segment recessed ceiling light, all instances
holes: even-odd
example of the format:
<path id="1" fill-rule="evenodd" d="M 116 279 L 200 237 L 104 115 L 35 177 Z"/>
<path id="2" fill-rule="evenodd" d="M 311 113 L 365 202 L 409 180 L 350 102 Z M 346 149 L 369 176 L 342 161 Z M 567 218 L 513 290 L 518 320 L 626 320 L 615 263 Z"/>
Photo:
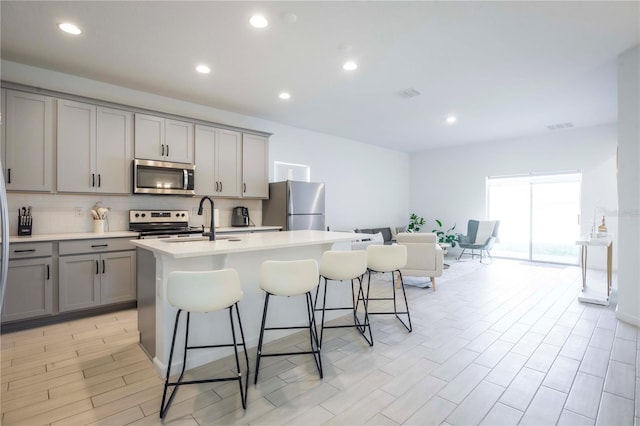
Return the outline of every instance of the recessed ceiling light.
<path id="1" fill-rule="evenodd" d="M 282 92 L 279 94 L 279 98 L 285 100 L 287 100 L 291 98 L 291 97 L 290 93 L 286 92 Z"/>
<path id="2" fill-rule="evenodd" d="M 60 25 L 59 23 L 59 28 L 63 31 L 70 34 L 77 35 L 81 34 L 82 32 L 76 25 L 69 23 L 61 23 Z"/>
<path id="3" fill-rule="evenodd" d="M 258 14 L 252 16 L 249 21 L 252 26 L 256 28 L 264 28 L 269 25 L 268 24 L 268 20 L 262 15 Z"/>
<path id="4" fill-rule="evenodd" d="M 358 66 L 354 61 L 348 61 L 344 63 L 343 68 L 344 70 L 351 71 L 355 70 L 359 67 Z"/>
<path id="5" fill-rule="evenodd" d="M 200 65 L 199 65 L 195 68 L 197 72 L 204 74 L 207 74 L 211 72 L 210 68 L 206 65 L 202 64 Z"/>
<path id="6" fill-rule="evenodd" d="M 447 124 L 451 125 L 457 122 L 457 117 L 453 115 L 449 115 L 451 116 L 447 116 L 445 121 L 446 121 Z"/>

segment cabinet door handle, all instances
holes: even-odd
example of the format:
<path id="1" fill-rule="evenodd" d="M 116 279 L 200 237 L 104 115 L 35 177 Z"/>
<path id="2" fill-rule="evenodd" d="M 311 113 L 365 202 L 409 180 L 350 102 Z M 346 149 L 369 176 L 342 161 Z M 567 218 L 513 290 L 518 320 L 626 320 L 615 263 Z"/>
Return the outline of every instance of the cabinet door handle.
<path id="1" fill-rule="evenodd" d="M 36 249 L 24 249 L 20 250 L 14 250 L 14 253 L 31 253 L 36 251 Z"/>
<path id="2" fill-rule="evenodd" d="M 95 261 L 96 265 L 96 275 L 100 274 L 99 273 L 99 264 L 98 260 Z"/>
<path id="3" fill-rule="evenodd" d="M 164 144 L 161 144 L 161 156 L 162 156 L 166 155 L 164 153 Z"/>
<path id="4" fill-rule="evenodd" d="M 11 168 L 8 168 L 8 183 L 11 183 Z"/>
<path id="5" fill-rule="evenodd" d="M 219 183 L 217 180 L 215 183 L 215 192 L 219 192 Z"/>
<path id="6" fill-rule="evenodd" d="M 169 146 L 167 143 L 166 148 L 167 153 L 166 154 L 168 158 L 169 155 Z"/>
<path id="7" fill-rule="evenodd" d="M 105 264 L 105 260 L 103 258 L 102 261 L 102 273 L 104 274 L 106 270 Z"/>
<path id="8" fill-rule="evenodd" d="M 223 184 L 220 180 L 220 192 L 224 191 L 223 190 Z"/>
<path id="9" fill-rule="evenodd" d="M 243 193 L 246 193 L 246 183 L 243 183 Z"/>
<path id="10" fill-rule="evenodd" d="M 95 187 L 95 174 L 92 173 L 92 182 L 91 186 L 94 187 Z"/>
<path id="11" fill-rule="evenodd" d="M 47 273 L 47 277 L 46 280 L 50 280 L 50 266 L 48 263 L 46 266 Z"/>
<path id="12" fill-rule="evenodd" d="M 108 247 L 108 244 L 102 244 L 98 245 L 91 245 L 91 248 L 104 248 Z"/>
<path id="13" fill-rule="evenodd" d="M 98 174 L 98 187 L 101 187 L 101 174 Z"/>

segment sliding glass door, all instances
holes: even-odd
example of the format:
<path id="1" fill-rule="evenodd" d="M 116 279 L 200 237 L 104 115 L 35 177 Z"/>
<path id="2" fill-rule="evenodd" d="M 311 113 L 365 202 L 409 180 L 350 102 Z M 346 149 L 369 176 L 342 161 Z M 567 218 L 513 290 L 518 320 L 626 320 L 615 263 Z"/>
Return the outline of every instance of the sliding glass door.
<path id="1" fill-rule="evenodd" d="M 579 222 L 581 175 L 577 173 L 565 173 L 563 174 L 489 178 L 487 184 L 489 218 L 501 220 L 499 240 L 492 251 L 495 256 L 536 261 L 567 264 L 578 264 L 578 248 L 574 243 L 579 234 Z"/>

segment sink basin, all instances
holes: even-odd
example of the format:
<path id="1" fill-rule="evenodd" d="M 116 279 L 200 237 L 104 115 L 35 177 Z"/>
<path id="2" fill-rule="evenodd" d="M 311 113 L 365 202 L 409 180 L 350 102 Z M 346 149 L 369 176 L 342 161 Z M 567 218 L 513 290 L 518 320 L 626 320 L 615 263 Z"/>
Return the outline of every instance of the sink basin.
<path id="1" fill-rule="evenodd" d="M 186 237 L 176 238 L 162 239 L 161 241 L 165 243 L 181 243 L 196 242 L 209 241 L 209 237 L 208 236 L 204 237 Z M 216 236 L 216 240 L 227 240 L 235 242 L 241 241 L 239 238 L 231 236 L 222 235 L 220 236 Z"/>

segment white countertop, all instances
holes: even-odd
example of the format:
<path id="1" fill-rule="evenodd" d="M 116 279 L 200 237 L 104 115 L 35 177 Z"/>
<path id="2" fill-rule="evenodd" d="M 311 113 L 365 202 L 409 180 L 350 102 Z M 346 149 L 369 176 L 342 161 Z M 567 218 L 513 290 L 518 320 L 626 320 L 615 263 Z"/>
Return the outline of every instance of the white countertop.
<path id="1" fill-rule="evenodd" d="M 247 252 L 323 244 L 330 244 L 339 242 L 358 241 L 362 239 L 364 234 L 341 232 L 315 231 L 284 231 L 282 232 L 261 232 L 236 235 L 220 236 L 228 239 L 217 239 L 216 241 L 202 240 L 172 239 L 158 239 L 134 240 L 130 242 L 135 246 L 174 258 L 198 257 L 231 253 Z"/>
<path id="2" fill-rule="evenodd" d="M 41 234 L 26 236 L 10 236 L 9 243 L 30 243 L 41 242 L 88 239 L 113 238 L 129 238 L 133 239 L 137 238 L 138 234 L 137 232 L 125 231 L 113 231 L 115 232 L 95 233 L 91 232 L 81 233 L 63 233 Z"/>

